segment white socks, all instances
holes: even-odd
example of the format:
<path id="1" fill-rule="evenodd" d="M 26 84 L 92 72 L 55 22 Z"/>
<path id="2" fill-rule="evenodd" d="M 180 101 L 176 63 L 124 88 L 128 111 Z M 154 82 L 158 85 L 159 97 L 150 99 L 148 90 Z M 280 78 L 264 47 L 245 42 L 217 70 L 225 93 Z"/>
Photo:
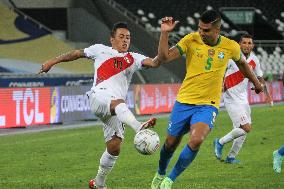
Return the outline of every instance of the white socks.
<path id="1" fill-rule="evenodd" d="M 219 140 L 219 142 L 222 146 L 223 145 L 229 142 L 242 136 L 246 135 L 246 131 L 245 131 L 241 128 L 234 128 L 233 130 Z"/>
<path id="2" fill-rule="evenodd" d="M 235 139 L 232 146 L 230 151 L 228 155 L 229 158 L 235 158 L 239 152 L 246 138 L 246 135 L 242 136 L 238 137 L 240 138 Z"/>
<path id="3" fill-rule="evenodd" d="M 136 119 L 132 112 L 130 111 L 125 103 L 119 103 L 115 108 L 115 112 L 117 116 L 117 117 L 121 122 L 126 124 L 128 125 L 136 131 L 134 132 L 138 132 L 139 131 L 141 127 L 141 123 L 138 121 Z"/>
<path id="4" fill-rule="evenodd" d="M 108 153 L 106 149 L 105 151 L 102 155 L 100 160 L 100 164 L 97 175 L 95 179 L 96 179 L 96 185 L 99 187 L 104 187 L 105 185 L 105 180 L 108 173 L 110 173 L 110 172 L 114 166 L 115 163 L 118 157 L 119 156 L 114 156 Z"/>

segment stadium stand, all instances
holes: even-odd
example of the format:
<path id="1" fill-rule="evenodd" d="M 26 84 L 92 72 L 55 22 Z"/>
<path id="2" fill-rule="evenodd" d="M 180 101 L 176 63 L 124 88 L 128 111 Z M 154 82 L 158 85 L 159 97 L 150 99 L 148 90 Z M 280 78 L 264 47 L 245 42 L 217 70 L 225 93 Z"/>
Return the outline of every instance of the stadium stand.
<path id="1" fill-rule="evenodd" d="M 1 28 L 5 28 L 5 30 L 1 29 L 0 34 L 0 55 L 1 53 L 0 61 L 1 71 L 10 72 L 25 73 L 29 71 L 31 73 L 39 69 L 42 63 L 49 58 L 54 57 L 64 52 L 72 50 L 70 46 L 64 42 L 54 37 L 49 30 L 38 24 L 34 22 L 28 17 L 25 15 L 20 14 L 0 3 L 0 20 Z M 92 64 L 85 60 L 79 60 L 71 63 L 58 65 L 57 67 L 62 69 L 53 69 L 51 73 L 90 73 L 93 71 Z M 28 67 L 32 67 L 32 69 L 25 69 Z M 23 69 L 21 72 L 21 67 Z M 15 65 L 14 67 L 11 65 Z"/>
<path id="2" fill-rule="evenodd" d="M 161 17 L 171 15 L 178 19 L 181 23 L 170 37 L 171 44 L 175 44 L 181 37 L 190 32 L 197 30 L 197 25 L 201 12 L 207 9 L 219 9 L 223 7 L 252 7 L 259 19 L 282 34 L 283 34 L 284 24 L 284 13 L 280 2 L 273 0 L 268 2 L 264 0 L 254 1 L 249 1 L 241 0 L 237 1 L 223 0 L 214 0 L 210 1 L 202 0 L 197 3 L 192 0 L 178 0 L 174 3 L 169 0 L 160 0 L 154 1 L 146 0 L 142 1 L 136 0 L 88 0 L 81 3 L 72 3 L 70 0 L 69 5 L 76 6 L 71 8 L 66 6 L 62 6 L 70 14 L 76 12 L 82 16 L 87 14 L 97 18 L 101 22 L 109 29 L 115 21 L 127 19 L 132 19 L 133 23 L 129 22 L 135 35 L 132 41 L 132 50 L 140 52 L 149 56 L 154 56 L 156 53 L 156 49 L 160 28 Z M 37 64 L 40 64 L 48 58 L 72 49 L 71 47 L 49 34 L 45 34 L 41 36 L 25 42 L 13 43 L 9 46 L 15 46 L 15 50 L 6 49 L 6 44 L 0 44 L 1 57 L 8 58 L 19 59 Z M 277 79 L 279 74 L 284 71 L 282 59 L 284 43 L 277 41 L 270 41 L 269 43 L 257 42 L 256 54 L 260 57 L 266 75 L 273 74 Z M 161 68 L 158 75 L 155 70 L 142 71 L 133 77 L 134 83 L 141 83 L 179 82 L 183 79 L 184 69 L 180 64 L 170 64 Z M 26 38 L 31 36 L 19 30 L 14 22 L 20 16 L 9 9 L 10 13 L 4 15 L 14 14 L 10 19 L 9 23 L 4 26 L 10 30 L 4 34 L 0 33 L 1 39 L 10 40 Z M 244 32 L 240 26 L 235 24 L 227 17 L 223 17 L 222 23 L 223 31 L 223 35 L 236 39 Z M 71 63 L 58 65 L 58 67 L 75 73 L 92 73 L 92 64 L 85 63 L 84 60 L 83 64 Z M 94 23 L 98 24 L 98 22 L 90 17 L 87 19 L 81 18 L 78 22 L 84 22 L 90 20 Z M 71 32 L 67 31 L 68 37 L 74 36 L 76 29 L 72 27 Z M 69 26 L 74 26 L 74 21 L 67 20 Z M 89 36 L 85 42 L 90 40 L 92 36 L 90 33 L 84 36 Z M 17 4 L 25 4 L 21 1 L 13 1 Z M 82 28 L 78 29 L 77 35 L 82 32 Z M 76 15 L 66 18 L 68 19 L 78 17 Z M 83 7 L 87 13 L 78 9 Z M 91 27 L 89 31 L 98 32 Z M 105 30 L 101 30 L 99 34 L 106 33 Z M 29 12 L 27 4 L 24 8 Z M 105 15 L 101 10 L 109 13 Z M 33 4 L 39 4 L 35 0 Z M 34 46 L 38 47 L 36 52 Z M 150 39 L 145 42 L 145 38 Z M 2 20 L 1 24 L 6 23 Z M 102 43 L 108 42 L 101 40 Z M 39 53 L 45 51 L 45 54 Z M 43 45 L 45 48 L 40 49 Z M 120 15 L 116 12 L 121 12 Z"/>
<path id="3" fill-rule="evenodd" d="M 260 46 L 255 49 L 255 51 L 256 53 L 261 62 L 262 69 L 265 71 L 263 72 L 269 75 L 270 74 L 274 75 L 275 79 L 281 79 L 280 77 L 283 72 L 284 74 L 284 56 L 283 51 L 284 53 L 283 47 L 278 46 L 274 47 L 264 47 Z"/>
<path id="4" fill-rule="evenodd" d="M 255 1 L 238 0 L 240 1 L 217 0 L 213 0 L 209 2 L 205 0 L 198 1 L 198 3 L 191 0 L 178 0 L 173 4 L 171 0 L 156 1 L 146 0 L 142 1 L 136 0 L 115 0 L 120 4 L 137 15 L 145 28 L 149 31 L 153 32 L 154 35 L 158 36 L 160 31 L 159 26 L 161 22 L 161 18 L 165 16 L 171 16 L 180 21 L 180 25 L 176 29 L 172 35 L 170 36 L 171 44 L 175 44 L 181 37 L 190 32 L 197 30 L 197 25 L 201 12 L 214 8 L 215 9 L 219 9 L 223 7 L 245 7 L 250 8 L 254 11 L 257 22 L 266 22 L 261 25 L 255 26 L 254 31 L 258 27 L 263 27 L 271 29 L 277 29 L 276 34 L 280 40 L 284 38 L 280 36 L 280 32 L 283 36 L 284 24 L 284 14 L 281 3 L 280 1 L 267 1 L 263 0 Z M 283 50 L 284 44 L 278 41 L 269 41 L 269 43 L 257 42 L 255 52 L 260 59 L 265 75 L 273 75 L 275 79 L 278 79 L 282 72 L 284 72 Z M 223 29 L 223 35 L 238 40 L 239 35 L 245 32 L 237 25 L 232 23 L 227 17 L 223 15 L 222 25 Z M 275 36 L 268 33 L 260 31 L 261 36 L 265 35 L 266 39 L 268 40 Z"/>

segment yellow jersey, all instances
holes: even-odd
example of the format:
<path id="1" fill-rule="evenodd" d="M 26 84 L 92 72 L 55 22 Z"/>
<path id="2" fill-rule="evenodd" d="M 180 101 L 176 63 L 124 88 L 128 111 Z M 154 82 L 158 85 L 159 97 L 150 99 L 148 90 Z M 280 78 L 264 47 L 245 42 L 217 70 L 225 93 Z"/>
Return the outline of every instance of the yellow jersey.
<path id="1" fill-rule="evenodd" d="M 224 75 L 229 59 L 233 59 L 235 61 L 239 61 L 241 57 L 240 47 L 238 43 L 223 36 L 219 36 L 217 44 L 213 46 L 206 45 L 202 40 L 198 32 L 194 32 L 187 35 L 178 42 L 176 46 L 179 50 L 181 55 L 186 54 L 186 75 L 179 90 L 177 97 L 177 101 L 181 103 L 200 105 L 212 105 L 219 109 L 221 95 L 222 91 L 222 86 Z"/>

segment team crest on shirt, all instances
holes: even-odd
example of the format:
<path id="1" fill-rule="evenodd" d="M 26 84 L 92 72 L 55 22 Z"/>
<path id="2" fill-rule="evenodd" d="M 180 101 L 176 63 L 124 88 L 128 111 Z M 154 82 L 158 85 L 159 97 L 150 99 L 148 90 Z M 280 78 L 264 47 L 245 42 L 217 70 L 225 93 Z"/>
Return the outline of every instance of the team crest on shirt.
<path id="1" fill-rule="evenodd" d="M 219 60 L 220 59 L 224 59 L 224 52 L 219 52 L 218 55 Z"/>
<path id="2" fill-rule="evenodd" d="M 213 58 L 215 54 L 215 50 L 213 49 L 209 49 L 208 52 L 208 56 L 212 58 Z"/>

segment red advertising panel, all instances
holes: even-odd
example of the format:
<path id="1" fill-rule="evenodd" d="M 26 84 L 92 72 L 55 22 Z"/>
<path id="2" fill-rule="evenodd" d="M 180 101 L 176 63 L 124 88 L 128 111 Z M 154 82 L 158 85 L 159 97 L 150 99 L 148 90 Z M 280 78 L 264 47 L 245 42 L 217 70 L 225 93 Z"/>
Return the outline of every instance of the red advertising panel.
<path id="1" fill-rule="evenodd" d="M 177 94 L 180 87 L 180 84 L 161 84 L 159 85 L 135 85 L 134 91 L 135 95 L 135 109 L 137 114 L 149 114 L 160 113 L 169 112 L 171 111 L 173 106 L 176 99 Z"/>
<path id="2" fill-rule="evenodd" d="M 174 103 L 179 89 L 181 84 L 162 84 L 160 85 L 134 85 L 135 106 L 135 110 L 137 114 L 151 114 L 160 113 L 171 112 Z M 268 89 L 272 97 L 274 102 L 283 101 L 283 87 L 282 83 L 277 81 L 278 82 L 267 83 Z M 251 89 L 252 85 L 250 82 L 248 85 L 248 99 L 250 104 L 266 103 L 265 102 L 266 99 L 264 93 L 257 94 Z M 223 106 L 223 102 L 221 99 L 221 106 Z"/>
<path id="3" fill-rule="evenodd" d="M 254 84 L 248 83 L 248 98 L 249 104 L 256 104 L 265 102 L 265 97 L 264 93 L 256 94 L 254 90 L 252 90 L 250 89 L 254 86 L 252 85 Z"/>
<path id="4" fill-rule="evenodd" d="M 281 82 L 279 81 L 275 81 L 277 82 L 268 83 L 266 84 L 269 91 L 271 95 L 274 102 L 284 100 L 282 99 L 283 93 L 283 86 Z M 250 104 L 265 103 L 265 95 L 264 93 L 256 94 L 253 89 L 252 91 L 251 88 L 253 85 L 250 83 L 249 82 L 248 89 L 248 99 Z"/>
<path id="5" fill-rule="evenodd" d="M 0 88 L 0 128 L 18 127 L 22 127 L 41 124 L 46 124 L 50 122 L 50 88 Z"/>
<path id="6" fill-rule="evenodd" d="M 269 87 L 271 96 L 272 96 L 274 102 L 275 101 L 282 101 L 283 99 L 282 100 L 283 94 L 283 86 L 282 82 L 278 81 L 276 82 L 270 83 Z"/>

